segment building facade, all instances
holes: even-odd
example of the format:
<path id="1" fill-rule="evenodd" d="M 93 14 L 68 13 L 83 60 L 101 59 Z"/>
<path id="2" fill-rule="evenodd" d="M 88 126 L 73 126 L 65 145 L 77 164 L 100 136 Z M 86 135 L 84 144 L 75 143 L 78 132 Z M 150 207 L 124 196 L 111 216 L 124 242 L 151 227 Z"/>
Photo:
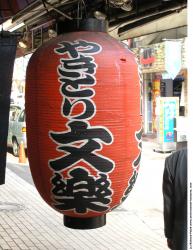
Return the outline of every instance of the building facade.
<path id="1" fill-rule="evenodd" d="M 180 116 L 187 117 L 188 108 L 187 83 L 187 38 L 182 38 L 184 39 L 166 40 L 160 43 L 150 45 L 145 47 L 141 47 L 133 49 L 137 56 L 141 66 L 143 77 L 143 130 L 144 134 L 152 134 L 156 135 L 157 131 L 156 101 L 158 97 L 179 97 L 179 112 Z"/>

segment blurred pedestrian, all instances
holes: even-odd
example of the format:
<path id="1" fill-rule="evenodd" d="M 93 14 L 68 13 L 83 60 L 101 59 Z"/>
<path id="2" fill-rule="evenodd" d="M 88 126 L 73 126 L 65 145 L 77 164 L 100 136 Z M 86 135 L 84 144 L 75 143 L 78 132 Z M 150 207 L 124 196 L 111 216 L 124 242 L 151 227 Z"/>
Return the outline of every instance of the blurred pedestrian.
<path id="1" fill-rule="evenodd" d="M 164 211 L 164 228 L 165 236 L 167 240 L 168 247 L 173 250 L 187 250 L 187 149 L 182 149 L 175 152 L 168 156 L 165 161 L 165 165 L 163 177 L 163 189 Z"/>

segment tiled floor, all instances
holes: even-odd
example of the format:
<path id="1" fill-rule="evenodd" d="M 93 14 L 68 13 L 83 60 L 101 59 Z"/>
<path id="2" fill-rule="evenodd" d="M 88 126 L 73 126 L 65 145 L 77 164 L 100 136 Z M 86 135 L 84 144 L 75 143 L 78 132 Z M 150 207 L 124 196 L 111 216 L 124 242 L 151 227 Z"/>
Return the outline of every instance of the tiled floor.
<path id="1" fill-rule="evenodd" d="M 79 249 L 85 250 L 112 249 L 110 250 L 118 249 L 122 250 L 126 249 L 131 250 L 163 250 L 167 249 L 165 239 L 163 233 L 162 202 L 161 185 L 164 159 L 166 155 L 154 153 L 151 149 L 149 142 L 144 142 L 145 149 L 143 152 L 140 172 L 137 180 L 136 185 L 127 199 L 120 207 L 107 215 L 107 222 L 106 226 L 96 229 L 90 230 L 75 230 L 63 227 L 63 216 L 50 208 L 42 199 L 39 195 L 34 186 L 29 184 L 7 168 L 6 184 L 0 187 L 0 249 L 9 249 L 14 250 L 18 249 L 35 250 L 49 250 L 64 250 Z"/>

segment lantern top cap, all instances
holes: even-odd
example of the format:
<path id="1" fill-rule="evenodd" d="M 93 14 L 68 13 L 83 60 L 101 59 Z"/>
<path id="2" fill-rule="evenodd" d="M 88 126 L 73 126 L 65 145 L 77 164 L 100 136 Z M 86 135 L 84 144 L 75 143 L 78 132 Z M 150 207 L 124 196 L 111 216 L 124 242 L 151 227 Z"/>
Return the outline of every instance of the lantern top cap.
<path id="1" fill-rule="evenodd" d="M 107 32 L 108 24 L 109 23 L 105 20 L 101 20 L 94 18 L 86 18 L 88 19 L 84 19 L 80 20 L 77 24 L 77 20 L 70 20 L 63 22 L 59 22 L 58 25 L 58 34 L 61 34 L 71 32 L 82 31 L 99 32 Z M 67 22 L 69 23 L 66 23 Z"/>
<path id="2" fill-rule="evenodd" d="M 99 19 L 101 20 L 94 18 L 90 18 L 86 19 L 82 19 L 80 23 L 80 30 L 83 31 L 84 31 L 105 32 L 107 31 L 107 22 L 108 21 L 104 20 Z"/>

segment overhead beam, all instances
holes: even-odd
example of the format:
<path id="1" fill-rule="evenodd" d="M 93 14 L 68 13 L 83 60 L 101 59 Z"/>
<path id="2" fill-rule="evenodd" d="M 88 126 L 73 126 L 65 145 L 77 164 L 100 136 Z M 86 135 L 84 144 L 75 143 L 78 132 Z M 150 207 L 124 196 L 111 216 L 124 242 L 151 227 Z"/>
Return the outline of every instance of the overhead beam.
<path id="1" fill-rule="evenodd" d="M 169 15 L 165 16 L 159 16 L 157 15 L 151 18 L 149 17 L 146 19 L 139 20 L 135 22 L 130 23 L 118 29 L 118 36 L 121 40 L 138 37 L 154 33 L 172 29 L 179 27 L 182 27 L 187 26 L 187 9 L 184 9 L 178 13 L 175 12 Z"/>
<path id="2" fill-rule="evenodd" d="M 144 46 L 149 46 L 147 45 L 163 42 L 164 39 L 180 39 L 186 37 L 187 37 L 187 26 L 184 27 L 180 27 L 164 31 L 162 31 L 145 35 L 146 36 L 141 36 L 137 39 L 139 47 Z"/>
<path id="3" fill-rule="evenodd" d="M 178 10 L 188 7 L 186 1 L 183 1 L 183 3 L 179 3 L 179 2 L 176 3 L 172 1 L 170 2 L 164 2 L 168 4 L 163 4 L 163 2 L 159 0 L 157 1 L 151 2 L 144 4 L 136 4 L 135 9 L 134 7 L 132 11 L 121 13 L 123 14 L 118 14 L 118 16 L 112 16 L 110 21 L 109 24 L 112 27 L 119 25 L 123 26 L 125 24 L 132 21 L 141 19 L 142 18 L 159 14 L 169 11 Z"/>

